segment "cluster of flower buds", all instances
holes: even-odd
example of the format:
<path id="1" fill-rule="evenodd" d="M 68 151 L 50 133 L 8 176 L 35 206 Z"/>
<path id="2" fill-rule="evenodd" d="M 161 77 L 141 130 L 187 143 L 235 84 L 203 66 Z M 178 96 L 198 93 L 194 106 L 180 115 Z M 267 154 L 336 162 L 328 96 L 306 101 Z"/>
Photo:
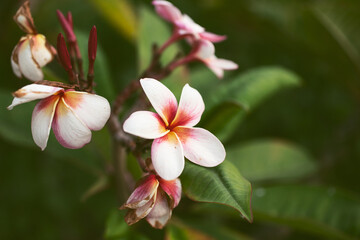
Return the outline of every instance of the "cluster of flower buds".
<path id="1" fill-rule="evenodd" d="M 156 12 L 164 19 L 172 23 L 174 29 L 173 34 L 165 46 L 181 38 L 185 38 L 193 47 L 191 53 L 186 58 L 185 62 L 188 62 L 196 60 L 203 62 L 218 78 L 223 78 L 224 70 L 234 70 L 238 68 L 237 64 L 229 60 L 217 58 L 215 55 L 215 48 L 213 43 L 220 42 L 226 39 L 227 37 L 204 31 L 205 29 L 196 23 L 187 15 L 181 13 L 179 9 L 169 2 L 162 0 L 155 0 L 152 2 L 155 7 Z"/>
<path id="2" fill-rule="evenodd" d="M 11 64 L 13 71 L 16 76 L 20 78 L 23 76 L 28 79 L 32 81 L 38 81 L 43 79 L 43 73 L 41 68 L 51 61 L 52 61 L 54 54 L 56 54 L 56 50 L 48 43 L 44 35 L 37 33 L 32 16 L 30 12 L 29 3 L 27 0 L 19 9 L 13 18 L 18 25 L 27 35 L 20 38 L 20 40 L 13 50 L 11 57 Z"/>
<path id="3" fill-rule="evenodd" d="M 92 93 L 92 85 L 94 70 L 94 63 L 96 56 L 96 48 L 97 42 L 96 29 L 94 25 L 91 31 L 89 41 L 89 68 L 88 81 L 83 84 L 79 84 L 79 79 L 84 80 L 80 77 L 82 70 L 81 63 L 78 62 L 78 71 L 76 72 L 72 62 L 63 36 L 59 33 L 57 44 L 57 50 L 59 59 L 64 69 L 68 72 L 71 85 L 58 82 L 48 81 L 39 81 L 33 84 L 27 85 L 13 93 L 14 98 L 12 104 L 7 108 L 10 110 L 17 105 L 35 100 L 41 99 L 41 101 L 36 105 L 32 115 L 31 129 L 33 138 L 36 144 L 43 150 L 46 148 L 51 127 L 52 128 L 56 138 L 63 147 L 74 149 L 82 147 L 91 141 L 91 130 L 99 130 L 103 128 L 110 116 L 110 103 L 104 98 Z M 41 66 L 53 58 L 47 44 L 44 36 L 36 33 L 30 11 L 28 2 L 25 2 L 20 8 L 14 17 L 17 22 L 28 34 L 25 40 L 20 42 L 13 52 L 12 61 L 13 68 L 18 66 L 22 74 L 32 80 L 41 80 L 43 77 L 41 69 L 30 67 L 34 65 Z M 73 52 L 77 59 L 81 61 L 81 57 L 72 26 L 72 18 L 70 12 L 66 20 L 60 18 L 62 25 L 66 22 L 64 29 Z"/>
<path id="4" fill-rule="evenodd" d="M 179 204 L 181 197 L 181 184 L 179 179 L 176 179 L 168 181 L 154 174 L 151 173 L 141 179 L 138 186 L 130 196 L 125 204 L 120 209 L 128 209 L 128 212 L 125 217 L 125 221 L 130 225 L 135 223 L 145 217 L 149 224 L 155 228 L 159 228 L 160 229 L 164 227 L 172 215 L 172 210 Z"/>

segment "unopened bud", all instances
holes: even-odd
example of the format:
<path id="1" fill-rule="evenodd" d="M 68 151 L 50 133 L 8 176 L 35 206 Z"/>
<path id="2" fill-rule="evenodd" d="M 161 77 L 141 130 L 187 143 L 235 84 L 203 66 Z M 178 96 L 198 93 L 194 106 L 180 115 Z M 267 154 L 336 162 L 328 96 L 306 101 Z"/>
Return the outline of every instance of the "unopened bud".
<path id="1" fill-rule="evenodd" d="M 57 10 L 57 15 L 60 23 L 64 31 L 69 42 L 73 43 L 76 42 L 76 37 L 74 33 L 71 25 L 68 21 L 64 16 L 60 10 Z"/>
<path id="2" fill-rule="evenodd" d="M 96 26 L 93 26 L 90 32 L 88 44 L 88 53 L 89 61 L 95 61 L 96 57 L 97 49 L 97 31 Z"/>
<path id="3" fill-rule="evenodd" d="M 71 60 L 66 46 L 65 40 L 62 34 L 60 32 L 57 39 L 57 50 L 60 61 L 62 65 L 65 69 L 68 72 L 72 70 Z"/>
<path id="4" fill-rule="evenodd" d="M 72 29 L 73 29 L 73 20 L 71 12 L 69 11 L 67 14 L 67 20 Z"/>

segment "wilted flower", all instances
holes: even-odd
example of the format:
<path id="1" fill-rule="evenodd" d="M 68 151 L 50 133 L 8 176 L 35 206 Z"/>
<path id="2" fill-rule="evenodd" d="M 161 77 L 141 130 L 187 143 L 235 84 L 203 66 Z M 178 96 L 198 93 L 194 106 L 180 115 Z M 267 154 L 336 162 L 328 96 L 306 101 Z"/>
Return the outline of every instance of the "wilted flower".
<path id="1" fill-rule="evenodd" d="M 209 41 L 205 40 L 199 40 L 197 46 L 191 55 L 197 59 L 203 62 L 218 78 L 222 78 L 224 74 L 224 70 L 234 70 L 238 68 L 237 64 L 229 60 L 218 58 L 215 55 L 215 48 L 213 44 Z"/>
<path id="2" fill-rule="evenodd" d="M 176 178 L 182 173 L 184 166 L 184 156 L 194 163 L 207 167 L 212 167 L 221 163 L 224 159 L 226 154 L 222 143 L 211 133 L 205 129 L 192 127 L 199 122 L 205 107 L 203 100 L 199 92 L 191 87 L 187 84 L 183 88 L 179 106 L 175 97 L 169 89 L 157 80 L 149 78 L 140 79 L 141 86 L 157 113 L 146 111 L 138 111 L 133 113 L 124 123 L 123 128 L 125 132 L 147 139 L 155 139 L 152 144 L 151 153 L 152 162 L 156 172 L 163 178 L 167 180 L 171 180 Z"/>
<path id="3" fill-rule="evenodd" d="M 63 147 L 75 149 L 80 148 L 91 141 L 91 130 L 101 130 L 110 116 L 110 105 L 106 99 L 98 95 L 77 91 L 70 89 L 65 90 L 63 88 L 37 84 L 30 84 L 13 93 L 14 97 L 12 104 L 7 108 L 10 110 L 15 106 L 20 104 L 38 99 L 42 99 L 35 107 L 32 116 L 31 128 L 34 141 L 43 151 L 46 148 L 51 126 L 52 127 L 56 138 Z"/>
<path id="4" fill-rule="evenodd" d="M 180 35 L 192 35 L 196 39 L 203 39 L 208 40 L 212 42 L 219 42 L 225 40 L 226 36 L 217 35 L 213 33 L 207 32 L 206 33 L 205 29 L 196 23 L 187 15 L 181 13 L 179 9 L 175 7 L 172 3 L 162 0 L 155 0 L 152 2 L 158 14 L 160 16 L 174 25 L 175 30 L 175 34 Z"/>
<path id="5" fill-rule="evenodd" d="M 178 205 L 181 198 L 181 184 L 179 179 L 175 179 L 170 181 L 167 181 L 153 174 L 150 174 L 141 179 L 140 183 L 138 186 L 130 196 L 126 203 L 120 209 L 128 209 L 128 212 L 125 217 L 125 221 L 130 225 L 133 224 L 146 217 L 146 219 L 152 227 L 162 229 L 171 217 L 173 209 Z"/>
<path id="6" fill-rule="evenodd" d="M 27 35 L 22 37 L 12 52 L 11 59 L 11 64 L 14 74 L 19 78 L 23 76 L 33 81 L 38 81 L 43 79 L 43 73 L 41 67 L 45 66 L 48 63 L 53 60 L 53 54 L 54 50 L 47 41 L 44 35 L 37 33 L 30 11 L 29 4 L 27 0 L 19 9 L 15 15 L 14 18 L 15 21 L 19 26 Z"/>

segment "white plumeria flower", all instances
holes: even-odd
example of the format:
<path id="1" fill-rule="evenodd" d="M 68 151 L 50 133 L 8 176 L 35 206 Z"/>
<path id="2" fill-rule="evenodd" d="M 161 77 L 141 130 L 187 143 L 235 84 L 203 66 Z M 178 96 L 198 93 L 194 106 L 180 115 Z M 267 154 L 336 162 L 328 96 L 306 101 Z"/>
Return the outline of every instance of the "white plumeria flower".
<path id="1" fill-rule="evenodd" d="M 23 76 L 32 81 L 36 81 L 43 80 L 43 73 L 41 67 L 45 66 L 48 63 L 53 60 L 53 54 L 54 50 L 47 41 L 44 35 L 38 34 L 34 25 L 33 20 L 31 15 L 28 1 L 26 1 L 19 9 L 15 15 L 14 18 L 15 21 L 23 31 L 27 33 L 26 37 L 22 37 L 12 52 L 11 59 L 11 64 L 13 71 L 16 76 L 20 78 Z"/>
<path id="2" fill-rule="evenodd" d="M 71 90 L 66 90 L 62 88 L 37 84 L 30 84 L 13 93 L 14 97 L 12 104 L 7 108 L 10 110 L 17 105 L 38 99 L 42 99 L 35 107 L 32 116 L 31 129 L 33 138 L 36 144 L 43 150 L 46 148 L 51 126 L 56 138 L 60 144 L 67 148 L 75 149 L 80 148 L 91 141 L 91 130 L 99 130 L 103 128 L 110 115 L 110 106 L 107 100 L 100 96 L 93 94 Z"/>
<path id="3" fill-rule="evenodd" d="M 205 107 L 203 100 L 199 92 L 187 84 L 183 88 L 179 106 L 175 97 L 169 89 L 157 80 L 149 78 L 145 78 L 140 80 L 141 85 L 150 102 L 157 113 L 146 111 L 138 111 L 133 113 L 124 123 L 123 128 L 125 132 L 147 139 L 155 139 L 152 144 L 151 153 L 152 162 L 155 170 L 164 180 L 171 180 L 177 178 L 182 172 L 184 168 L 184 156 L 191 161 L 202 166 L 209 167 L 214 167 L 221 163 L 225 158 L 226 153 L 223 145 L 214 135 L 205 129 L 192 127 L 199 122 Z"/>
<path id="4" fill-rule="evenodd" d="M 175 7 L 172 3 L 162 0 L 155 0 L 152 2 L 158 15 L 173 24 L 175 28 L 175 32 L 180 35 L 186 35 L 191 34 L 197 39 L 203 39 L 208 40 L 212 42 L 219 42 L 225 40 L 226 36 L 217 35 L 213 33 L 207 32 L 206 33 L 205 29 L 196 23 L 187 15 L 181 13 L 179 9 Z"/>
<path id="5" fill-rule="evenodd" d="M 213 44 L 209 41 L 205 40 L 201 40 L 199 41 L 198 42 L 198 46 L 194 52 L 193 55 L 195 58 L 201 61 L 219 78 L 223 78 L 224 74 L 224 70 L 234 70 L 238 68 L 237 64 L 229 60 L 218 58 L 215 55 L 215 48 Z"/>

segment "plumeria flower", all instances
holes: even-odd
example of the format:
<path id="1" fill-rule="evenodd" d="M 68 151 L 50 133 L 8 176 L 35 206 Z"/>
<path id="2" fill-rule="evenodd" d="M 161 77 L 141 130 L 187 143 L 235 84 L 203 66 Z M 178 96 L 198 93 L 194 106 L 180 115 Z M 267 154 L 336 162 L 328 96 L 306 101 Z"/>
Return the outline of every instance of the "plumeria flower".
<path id="1" fill-rule="evenodd" d="M 53 52 L 56 52 L 52 46 L 48 43 L 44 35 L 38 34 L 36 29 L 31 15 L 28 1 L 26 1 L 19 9 L 15 15 L 14 18 L 15 21 L 19 26 L 27 35 L 22 37 L 12 52 L 11 59 L 11 64 L 13 71 L 16 76 L 20 78 L 23 76 L 27 78 L 32 81 L 38 81 L 43 79 L 43 73 L 41 68 L 51 61 L 52 61 L 53 57 Z"/>
<path id="2" fill-rule="evenodd" d="M 170 181 L 166 181 L 160 177 L 153 174 L 150 174 L 141 179 L 140 183 L 131 195 L 127 201 L 120 209 L 129 209 L 124 219 L 129 225 L 133 224 L 146 217 L 146 219 L 152 227 L 160 229 L 163 228 L 171 217 L 173 209 L 178 205 L 181 198 L 181 184 L 179 179 L 175 179 Z"/>
<path id="3" fill-rule="evenodd" d="M 164 180 L 171 180 L 177 178 L 182 172 L 184 168 L 184 156 L 191 161 L 202 166 L 211 167 L 218 165 L 225 159 L 225 150 L 221 142 L 211 133 L 205 129 L 192 127 L 199 122 L 205 107 L 203 100 L 199 92 L 191 87 L 187 84 L 183 87 L 179 107 L 175 97 L 169 89 L 157 80 L 149 78 L 145 78 L 140 80 L 141 85 L 150 102 L 157 113 L 146 111 L 138 111 L 133 113 L 124 123 L 123 128 L 125 132 L 147 139 L 155 139 L 152 144 L 151 151 L 152 162 L 155 170 Z"/>
<path id="4" fill-rule="evenodd" d="M 162 0 L 155 0 L 152 2 L 155 7 L 155 9 L 159 16 L 160 16 L 174 25 L 175 29 L 175 34 L 180 35 L 192 35 L 196 39 L 203 39 L 208 40 L 212 42 L 219 42 L 225 40 L 226 36 L 217 35 L 213 33 L 207 32 L 206 33 L 205 29 L 196 23 L 187 15 L 181 13 L 179 9 L 175 7 L 172 3 Z"/>
<path id="5" fill-rule="evenodd" d="M 30 84 L 13 93 L 14 97 L 12 104 L 7 108 L 10 110 L 17 105 L 38 99 L 42 99 L 35 107 L 32 116 L 31 129 L 33 138 L 36 144 L 43 150 L 46 148 L 51 126 L 56 138 L 63 147 L 74 149 L 80 148 L 91 141 L 91 130 L 101 130 L 110 116 L 110 105 L 106 99 L 97 95 L 63 88 L 37 84 Z"/>
<path id="6" fill-rule="evenodd" d="M 197 47 L 195 47 L 193 53 L 189 55 L 191 56 L 189 57 L 193 57 L 202 62 L 219 78 L 223 78 L 224 74 L 224 70 L 234 70 L 238 68 L 237 64 L 229 60 L 218 58 L 215 55 L 215 48 L 213 44 L 209 41 L 205 40 L 199 40 L 198 43 Z"/>

